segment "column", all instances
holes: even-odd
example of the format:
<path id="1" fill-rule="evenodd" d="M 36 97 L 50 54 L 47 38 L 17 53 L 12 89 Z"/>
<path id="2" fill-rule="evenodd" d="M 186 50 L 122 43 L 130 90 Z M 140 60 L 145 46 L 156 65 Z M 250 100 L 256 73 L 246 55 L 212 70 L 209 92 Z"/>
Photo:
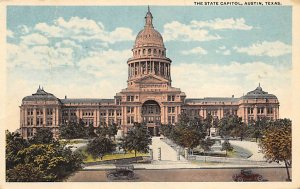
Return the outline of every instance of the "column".
<path id="1" fill-rule="evenodd" d="M 81 109 L 77 108 L 76 113 L 77 122 L 79 122 L 80 118 L 80 110 Z"/>
<path id="2" fill-rule="evenodd" d="M 54 125 L 57 126 L 59 125 L 58 120 L 58 108 L 56 108 L 58 107 L 54 108 Z"/>
<path id="3" fill-rule="evenodd" d="M 100 108 L 98 108 L 96 113 L 97 115 L 97 122 L 95 126 L 97 126 L 97 128 L 100 124 Z"/>
<path id="4" fill-rule="evenodd" d="M 153 60 L 152 63 L 152 73 L 155 74 L 154 66 L 155 67 L 154 65 L 155 63 Z"/>
<path id="5" fill-rule="evenodd" d="M 118 110 L 114 109 L 114 123 L 117 123 L 117 111 Z"/>
<path id="6" fill-rule="evenodd" d="M 158 159 L 160 162 L 161 158 L 161 148 L 158 148 Z"/>
<path id="7" fill-rule="evenodd" d="M 27 125 L 27 119 L 28 111 L 27 113 L 28 109 L 26 108 L 24 109 L 25 113 L 25 121 L 24 125 L 28 126 Z M 275 111 L 274 110 L 274 112 L 275 112 Z"/>
<path id="8" fill-rule="evenodd" d="M 178 162 L 180 159 L 180 147 L 177 147 L 176 152 Z"/>
<path id="9" fill-rule="evenodd" d="M 253 111 L 254 119 L 257 120 L 257 108 L 256 104 Z"/>
<path id="10" fill-rule="evenodd" d="M 138 75 L 141 75 L 141 62 L 139 60 L 138 65 L 139 63 L 138 70 Z"/>
<path id="11" fill-rule="evenodd" d="M 128 64 L 128 77 L 130 77 L 130 64 Z"/>
<path id="12" fill-rule="evenodd" d="M 108 109 L 106 109 L 106 123 L 108 127 L 108 116 L 109 118 L 108 113 Z"/>
<path id="13" fill-rule="evenodd" d="M 161 75 L 161 69 L 160 71 L 161 66 L 161 63 L 159 61 L 158 64 L 159 68 L 158 66 L 158 72 L 159 74 L 157 75 Z"/>
<path id="14" fill-rule="evenodd" d="M 164 74 L 163 74 L 165 78 L 166 76 L 166 63 L 164 63 Z"/>
<path id="15" fill-rule="evenodd" d="M 33 112 L 33 126 L 36 127 L 36 119 L 37 121 L 36 116 L 36 107 L 34 107 Z M 26 121 L 27 121 L 27 120 L 26 119 Z"/>
<path id="16" fill-rule="evenodd" d="M 146 71 L 145 69 L 147 75 L 148 73 L 148 61 L 146 61 Z"/>
<path id="17" fill-rule="evenodd" d="M 97 119 L 98 121 L 97 113 L 97 109 L 94 109 L 93 112 L 93 126 L 96 127 L 97 125 Z"/>
<path id="18" fill-rule="evenodd" d="M 188 161 L 188 147 L 187 149 L 186 147 L 184 152 L 186 153 L 184 153 L 186 161 L 187 159 Z"/>
<path id="19" fill-rule="evenodd" d="M 43 107 L 43 127 L 46 126 L 46 107 Z"/>
<path id="20" fill-rule="evenodd" d="M 178 121 L 178 107 L 176 105 L 175 110 L 175 123 L 179 122 Z"/>

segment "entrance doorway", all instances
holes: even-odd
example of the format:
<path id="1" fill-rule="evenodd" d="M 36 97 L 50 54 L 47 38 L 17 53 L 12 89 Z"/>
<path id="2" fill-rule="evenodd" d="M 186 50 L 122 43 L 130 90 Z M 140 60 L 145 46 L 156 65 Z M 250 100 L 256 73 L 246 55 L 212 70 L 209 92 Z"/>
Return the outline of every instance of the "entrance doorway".
<path id="1" fill-rule="evenodd" d="M 161 122 L 161 109 L 159 105 L 156 101 L 152 100 L 147 100 L 142 106 L 142 120 L 147 126 L 148 130 L 152 136 L 156 136 L 159 134 L 159 130 L 158 127 L 160 126 Z"/>

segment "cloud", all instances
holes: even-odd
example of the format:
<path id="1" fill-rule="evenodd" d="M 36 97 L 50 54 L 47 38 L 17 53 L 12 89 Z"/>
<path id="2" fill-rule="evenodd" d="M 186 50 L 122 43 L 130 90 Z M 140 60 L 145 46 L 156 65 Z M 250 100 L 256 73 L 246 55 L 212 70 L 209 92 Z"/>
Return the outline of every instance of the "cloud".
<path id="1" fill-rule="evenodd" d="M 237 62 L 232 62 L 229 64 L 217 64 L 181 63 L 172 65 L 172 85 L 176 87 L 180 87 L 182 91 L 186 93 L 187 98 L 220 97 L 230 97 L 234 94 L 237 98 L 256 88 L 260 81 L 263 90 L 275 95 L 279 98 L 281 117 L 290 117 L 291 113 L 290 104 L 292 104 L 290 96 L 290 91 L 292 91 L 292 83 L 291 85 L 292 72 L 291 68 L 270 64 L 263 62 L 247 62 L 243 63 Z M 284 61 L 281 65 L 285 65 Z"/>
<path id="2" fill-rule="evenodd" d="M 217 19 L 206 21 L 191 21 L 191 25 L 196 28 L 208 28 L 214 30 L 223 30 L 227 29 L 230 30 L 251 30 L 253 27 L 246 24 L 246 22 L 244 18 L 239 18 L 235 19 L 233 18 L 225 19 L 215 18 Z"/>
<path id="3" fill-rule="evenodd" d="M 163 37 L 165 41 L 170 41 L 174 40 L 183 41 L 204 41 L 217 40 L 222 38 L 218 35 L 210 34 L 208 30 L 201 29 L 197 28 L 194 28 L 190 25 L 183 24 L 177 21 L 173 21 L 173 22 L 165 24 L 164 26 Z"/>
<path id="4" fill-rule="evenodd" d="M 11 30 L 7 29 L 6 33 L 7 37 L 12 38 L 14 38 L 14 34 Z"/>
<path id="5" fill-rule="evenodd" d="M 226 55 L 230 55 L 231 53 L 231 51 L 230 50 L 225 47 L 227 46 L 220 46 L 216 51 L 216 53 Z"/>
<path id="6" fill-rule="evenodd" d="M 46 37 L 42 35 L 37 33 L 32 33 L 34 34 L 24 35 L 26 36 L 21 36 L 21 43 L 25 45 L 46 45 L 50 42 L 49 41 Z"/>
<path id="7" fill-rule="evenodd" d="M 89 73 L 98 77 L 104 77 L 119 76 L 121 75 L 126 76 L 127 72 L 127 66 L 126 61 L 131 55 L 131 51 L 129 50 L 116 51 L 116 50 L 109 49 L 101 52 L 94 52 L 90 54 L 90 56 L 79 61 L 79 65 L 81 70 L 87 73 Z"/>
<path id="8" fill-rule="evenodd" d="M 164 25 L 164 29 L 163 34 L 165 42 L 166 41 L 176 40 L 187 41 L 204 41 L 217 40 L 222 38 L 217 34 L 212 34 L 211 31 L 214 30 L 251 30 L 253 27 L 246 24 L 246 22 L 244 18 L 239 18 L 235 19 L 233 18 L 223 19 L 217 18 L 213 20 L 203 21 L 198 21 L 194 20 L 192 21 L 188 24 L 181 23 L 177 21 L 173 21 Z"/>
<path id="9" fill-rule="evenodd" d="M 183 51 L 182 50 L 181 54 L 186 55 L 206 55 L 207 53 L 207 51 L 201 47 L 196 47 L 194 48 L 189 50 Z"/>
<path id="10" fill-rule="evenodd" d="M 280 41 L 268 42 L 269 41 L 264 41 L 260 43 L 258 42 L 247 47 L 234 47 L 234 50 L 236 50 L 236 52 L 243 53 L 245 53 L 252 56 L 263 56 L 276 57 L 284 55 L 291 53 L 292 49 L 292 47 L 291 46 Z"/>
<path id="11" fill-rule="evenodd" d="M 102 23 L 91 19 L 76 17 L 71 17 L 68 21 L 61 17 L 57 18 L 54 22 L 50 24 L 44 23 L 39 23 L 35 25 L 34 29 L 39 32 L 40 32 L 49 37 L 62 38 L 67 37 L 79 41 L 79 42 L 93 40 L 99 40 L 108 43 L 112 44 L 117 42 L 134 40 L 135 38 L 131 29 L 123 27 L 118 27 L 111 31 L 107 31 Z"/>
<path id="12" fill-rule="evenodd" d="M 32 29 L 25 25 L 19 25 L 17 28 L 19 33 L 21 33 L 23 35 L 28 34 L 31 30 Z"/>
<path id="13" fill-rule="evenodd" d="M 34 46 L 19 45 L 11 44 L 7 43 L 7 68 L 21 67 L 29 69 L 48 69 L 54 67 L 58 67 L 64 65 L 72 65 L 74 61 L 73 60 L 73 48 L 65 48 L 61 47 L 57 48 L 44 45 Z"/>

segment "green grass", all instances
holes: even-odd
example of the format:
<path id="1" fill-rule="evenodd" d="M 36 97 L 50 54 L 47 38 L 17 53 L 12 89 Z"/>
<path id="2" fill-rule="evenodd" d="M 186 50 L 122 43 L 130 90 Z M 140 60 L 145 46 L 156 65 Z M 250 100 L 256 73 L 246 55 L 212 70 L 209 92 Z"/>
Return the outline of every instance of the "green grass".
<path id="1" fill-rule="evenodd" d="M 83 154 L 86 158 L 84 160 L 85 163 L 91 162 L 102 161 L 110 160 L 114 160 L 126 158 L 131 158 L 135 157 L 134 151 L 129 153 L 129 152 L 125 154 L 107 154 L 103 156 L 102 160 L 100 159 L 102 158 L 93 158 L 92 155 L 87 152 L 87 148 L 85 147 L 81 147 L 83 148 L 79 148 L 78 151 Z M 137 157 L 142 156 L 149 156 L 149 154 L 145 153 L 137 153 Z"/>

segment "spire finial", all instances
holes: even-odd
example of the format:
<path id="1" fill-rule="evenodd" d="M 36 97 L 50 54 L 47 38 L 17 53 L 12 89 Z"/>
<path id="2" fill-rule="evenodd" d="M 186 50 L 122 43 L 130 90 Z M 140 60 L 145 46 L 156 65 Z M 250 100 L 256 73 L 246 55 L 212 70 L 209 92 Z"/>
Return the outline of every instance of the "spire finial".
<path id="1" fill-rule="evenodd" d="M 40 89 L 40 84 L 39 87 L 38 89 Z"/>
<path id="2" fill-rule="evenodd" d="M 260 86 L 260 81 L 259 83 L 259 88 Z"/>
<path id="3" fill-rule="evenodd" d="M 153 27 L 152 22 L 153 16 L 152 18 L 152 13 L 150 12 L 150 8 L 148 4 L 148 11 L 145 17 L 145 27 Z"/>

